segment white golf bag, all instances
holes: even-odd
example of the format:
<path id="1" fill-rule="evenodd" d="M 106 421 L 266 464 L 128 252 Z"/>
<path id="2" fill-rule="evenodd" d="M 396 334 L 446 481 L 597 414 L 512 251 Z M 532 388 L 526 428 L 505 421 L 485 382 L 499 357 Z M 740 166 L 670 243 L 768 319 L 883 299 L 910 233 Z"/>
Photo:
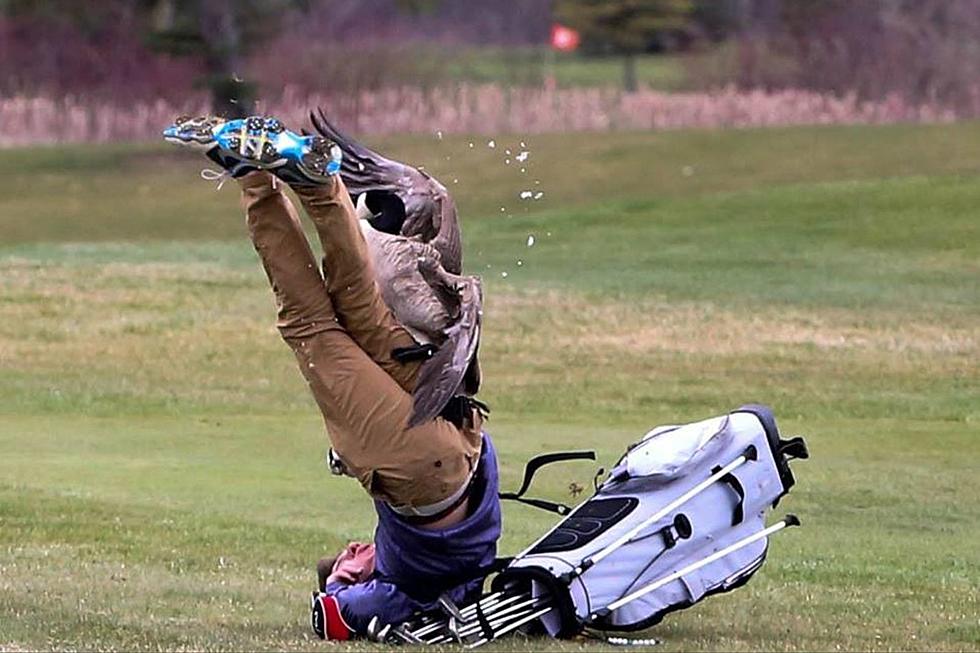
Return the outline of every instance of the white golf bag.
<path id="1" fill-rule="evenodd" d="M 772 413 L 766 406 L 748 405 L 722 416 L 687 425 L 658 427 L 630 447 L 589 499 L 577 506 L 556 526 L 513 559 L 493 580 L 490 593 L 471 605 L 459 607 L 444 602 L 439 614 L 430 613 L 379 635 L 387 641 L 437 644 L 455 642 L 474 647 L 516 630 L 545 632 L 553 637 L 567 637 L 586 631 L 639 631 L 657 624 L 667 613 L 688 607 L 710 595 L 729 591 L 747 582 L 766 559 L 769 535 L 800 522 L 792 514 L 766 528 L 765 515 L 795 483 L 787 461 L 809 456 L 803 438 L 781 439 Z M 529 474 L 521 491 L 509 498 L 520 497 L 530 481 Z"/>

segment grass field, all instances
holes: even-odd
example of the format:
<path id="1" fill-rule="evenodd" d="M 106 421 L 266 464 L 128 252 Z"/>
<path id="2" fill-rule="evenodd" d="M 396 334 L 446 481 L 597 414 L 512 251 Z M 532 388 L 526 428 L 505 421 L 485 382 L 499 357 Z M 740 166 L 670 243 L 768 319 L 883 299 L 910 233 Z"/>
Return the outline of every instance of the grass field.
<path id="1" fill-rule="evenodd" d="M 547 449 L 595 447 L 605 465 L 652 425 L 713 416 L 751 400 L 773 404 L 785 433 L 807 435 L 813 459 L 795 465 L 799 485 L 778 509 L 799 514 L 805 526 L 774 539 L 768 563 L 746 588 L 669 617 L 653 632 L 673 650 L 980 650 L 980 467 L 980 124 L 937 127 L 835 128 L 533 137 L 526 174 L 502 160 L 521 138 L 497 138 L 496 149 L 462 138 L 398 138 L 379 143 L 386 151 L 426 165 L 456 191 L 464 215 L 468 270 L 486 276 L 485 398 L 495 409 L 489 426 L 501 454 L 505 486 L 516 486 L 525 458 Z M 306 602 L 316 558 L 372 531 L 370 504 L 354 484 L 328 476 L 322 458 L 327 445 L 317 411 L 272 323 L 272 300 L 244 230 L 232 183 L 218 192 L 197 177 L 200 160 L 156 146 L 0 151 L 0 649 L 324 649 L 308 632 Z M 513 553 L 552 521 L 523 506 L 506 506 L 503 553 Z M 540 493 L 566 501 L 569 481 L 589 485 L 594 467 L 574 464 L 542 472 Z M 595 644 L 511 641 L 506 650 L 583 650 Z M 538 202 L 517 199 L 524 189 L 544 190 Z"/>
<path id="2" fill-rule="evenodd" d="M 387 64 L 384 74 L 397 77 L 397 83 L 425 85 L 454 82 L 527 86 L 538 86 L 550 78 L 560 88 L 581 87 L 622 88 L 624 60 L 616 56 L 589 56 L 578 53 L 558 53 L 546 47 L 522 46 L 492 47 L 435 47 L 418 44 L 401 49 L 393 60 L 393 53 L 383 48 L 378 54 Z M 731 56 L 721 48 L 702 53 L 682 55 L 654 54 L 637 55 L 636 60 L 637 82 L 659 90 L 675 90 L 692 86 L 692 79 L 687 64 L 700 64 L 698 70 L 714 71 L 707 65 L 716 61 L 731 61 Z M 361 55 L 370 57 L 370 51 Z"/>
<path id="3" fill-rule="evenodd" d="M 429 65 L 450 79 L 480 83 L 539 84 L 550 75 L 560 87 L 583 87 L 588 86 L 617 87 L 623 84 L 623 58 L 613 56 L 589 57 L 576 54 L 561 53 L 539 48 L 508 47 L 503 49 L 491 48 L 475 48 L 463 50 L 448 61 L 435 62 Z M 667 55 L 640 55 L 636 61 L 637 82 L 662 90 L 670 90 L 682 87 L 685 81 L 685 71 L 680 57 Z M 420 66 L 426 61 L 422 56 Z"/>

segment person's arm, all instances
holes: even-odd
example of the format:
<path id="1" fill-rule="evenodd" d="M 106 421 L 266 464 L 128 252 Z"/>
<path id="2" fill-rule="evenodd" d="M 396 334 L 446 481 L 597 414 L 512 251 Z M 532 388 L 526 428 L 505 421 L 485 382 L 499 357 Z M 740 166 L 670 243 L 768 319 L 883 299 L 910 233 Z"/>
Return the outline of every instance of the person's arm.
<path id="1" fill-rule="evenodd" d="M 374 617 L 378 617 L 381 624 L 400 623 L 408 619 L 420 606 L 391 583 L 377 579 L 371 579 L 365 582 L 349 585 L 341 583 L 327 583 L 326 592 L 317 597 L 322 614 L 323 634 L 316 632 L 326 639 L 337 640 L 345 640 L 366 635 L 368 626 Z M 314 630 L 317 630 L 316 624 L 317 620 L 314 616 Z M 318 609 L 315 603 L 314 612 Z"/>
<path id="2" fill-rule="evenodd" d="M 333 560 L 323 559 L 318 567 L 321 593 L 314 598 L 312 621 L 313 630 L 323 639 L 343 640 L 366 635 L 368 626 L 373 618 L 377 616 L 382 624 L 397 623 L 406 620 L 419 606 L 393 584 L 374 577 L 374 545 L 355 542 L 350 544 Z"/>

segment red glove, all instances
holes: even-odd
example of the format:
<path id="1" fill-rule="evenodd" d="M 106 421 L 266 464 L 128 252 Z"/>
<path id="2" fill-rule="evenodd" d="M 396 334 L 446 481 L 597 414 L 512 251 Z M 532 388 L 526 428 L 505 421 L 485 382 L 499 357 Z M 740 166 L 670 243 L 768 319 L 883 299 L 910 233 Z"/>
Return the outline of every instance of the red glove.
<path id="1" fill-rule="evenodd" d="M 373 574 L 375 567 L 375 546 L 371 543 L 352 542 L 339 554 L 327 579 L 328 583 L 335 582 L 350 585 L 365 581 Z"/>

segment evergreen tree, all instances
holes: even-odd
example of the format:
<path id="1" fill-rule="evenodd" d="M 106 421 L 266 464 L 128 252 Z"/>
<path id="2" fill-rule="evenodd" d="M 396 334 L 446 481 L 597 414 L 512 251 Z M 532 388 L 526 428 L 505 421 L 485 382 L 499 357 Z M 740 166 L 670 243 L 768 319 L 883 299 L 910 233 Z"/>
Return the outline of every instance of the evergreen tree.
<path id="1" fill-rule="evenodd" d="M 654 49 L 668 49 L 672 37 L 684 32 L 689 25 L 694 9 L 693 0 L 556 0 L 555 15 L 557 20 L 579 31 L 586 45 L 615 53 L 624 57 L 624 88 L 628 91 L 636 91 L 637 81 L 635 55 Z"/>

